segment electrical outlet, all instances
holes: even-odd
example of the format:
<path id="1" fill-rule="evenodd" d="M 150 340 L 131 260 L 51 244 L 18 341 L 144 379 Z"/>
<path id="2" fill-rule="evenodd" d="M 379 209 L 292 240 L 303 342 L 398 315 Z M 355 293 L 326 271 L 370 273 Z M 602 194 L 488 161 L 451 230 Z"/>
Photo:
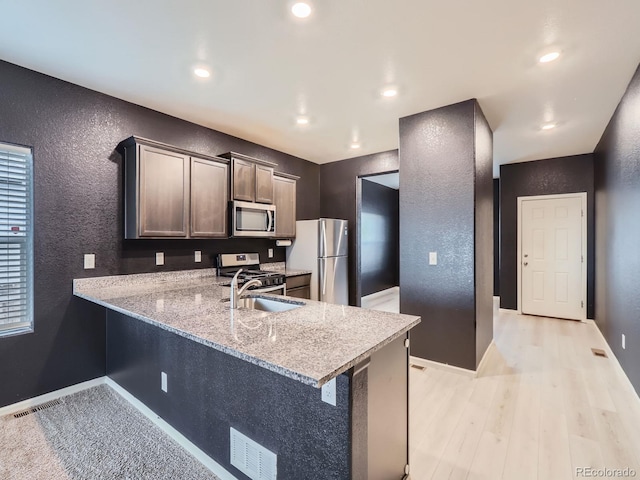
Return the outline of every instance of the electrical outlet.
<path id="1" fill-rule="evenodd" d="M 322 397 L 322 401 L 331 405 L 336 406 L 336 378 L 334 378 L 321 387 L 322 392 L 321 397 Z"/>
<path id="2" fill-rule="evenodd" d="M 273 252 L 273 248 L 269 248 L 268 251 L 268 258 L 273 258 L 274 253 Z"/>
<path id="3" fill-rule="evenodd" d="M 156 302 L 156 312 L 164 312 L 164 299 L 157 299 Z"/>
<path id="4" fill-rule="evenodd" d="M 84 269 L 94 269 L 95 267 L 95 254 L 84 254 Z"/>
<path id="5" fill-rule="evenodd" d="M 626 349 L 626 338 L 625 334 L 622 334 L 621 345 L 622 343 L 622 349 Z"/>
<path id="6" fill-rule="evenodd" d="M 167 386 L 168 380 L 167 375 L 165 372 L 161 372 L 161 390 L 165 392 L 165 393 L 168 392 L 168 384 Z"/>
<path id="7" fill-rule="evenodd" d="M 437 265 L 437 252 L 429 252 L 429 265 Z"/>
<path id="8" fill-rule="evenodd" d="M 157 252 L 156 255 L 156 265 L 160 266 L 163 265 L 164 265 L 164 253 L 162 252 Z"/>
<path id="9" fill-rule="evenodd" d="M 201 293 L 197 293 L 196 295 L 195 293 L 195 303 L 196 305 L 200 305 L 202 302 L 202 295 Z"/>
<path id="10" fill-rule="evenodd" d="M 202 255 L 201 251 L 195 251 L 194 254 L 194 260 L 196 263 L 200 263 L 202 260 Z"/>

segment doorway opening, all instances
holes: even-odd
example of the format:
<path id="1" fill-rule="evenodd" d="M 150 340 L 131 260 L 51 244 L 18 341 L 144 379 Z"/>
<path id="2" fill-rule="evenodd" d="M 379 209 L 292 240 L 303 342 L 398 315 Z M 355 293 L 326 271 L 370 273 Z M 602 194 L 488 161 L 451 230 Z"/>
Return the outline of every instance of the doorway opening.
<path id="1" fill-rule="evenodd" d="M 587 270 L 587 233 L 586 218 L 587 196 L 585 192 L 571 194 L 518 197 L 518 313 L 578 320 L 586 320 Z"/>
<path id="2" fill-rule="evenodd" d="M 399 313 L 399 171 L 394 171 L 378 174 L 358 177 L 356 188 L 356 254 L 357 270 L 356 281 L 357 305 L 362 307 Z"/>

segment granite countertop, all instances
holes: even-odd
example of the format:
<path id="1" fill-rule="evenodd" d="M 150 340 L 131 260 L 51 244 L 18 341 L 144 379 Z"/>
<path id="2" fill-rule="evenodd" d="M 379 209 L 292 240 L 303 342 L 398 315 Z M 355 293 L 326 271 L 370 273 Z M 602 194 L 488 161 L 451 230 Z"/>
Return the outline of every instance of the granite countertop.
<path id="1" fill-rule="evenodd" d="M 228 278 L 217 277 L 213 268 L 196 270 L 77 279 L 73 281 L 74 295 L 151 324 L 315 387 L 319 387 L 357 364 L 419 323 L 420 317 L 381 312 L 308 300 L 303 300 L 305 306 L 284 312 L 268 312 L 229 308 L 229 287 L 221 286 Z M 301 300 L 289 297 L 274 297 L 294 303 Z M 255 296 L 269 298 L 273 296 L 259 294 Z"/>
<path id="2" fill-rule="evenodd" d="M 273 263 L 269 263 L 261 264 L 260 267 L 262 270 L 271 271 L 278 273 L 283 273 L 287 277 L 297 276 L 300 275 L 310 274 L 313 272 L 310 270 L 302 270 L 286 268 L 285 262 L 275 262 Z"/>

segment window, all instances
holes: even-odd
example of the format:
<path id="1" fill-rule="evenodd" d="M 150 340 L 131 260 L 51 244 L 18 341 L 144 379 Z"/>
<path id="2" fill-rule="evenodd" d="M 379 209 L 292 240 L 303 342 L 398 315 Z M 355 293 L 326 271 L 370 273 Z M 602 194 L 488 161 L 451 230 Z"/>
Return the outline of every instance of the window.
<path id="1" fill-rule="evenodd" d="M 33 331 L 33 257 L 32 172 L 33 156 L 29 148 L 0 143 L 0 335 L 10 335 Z"/>

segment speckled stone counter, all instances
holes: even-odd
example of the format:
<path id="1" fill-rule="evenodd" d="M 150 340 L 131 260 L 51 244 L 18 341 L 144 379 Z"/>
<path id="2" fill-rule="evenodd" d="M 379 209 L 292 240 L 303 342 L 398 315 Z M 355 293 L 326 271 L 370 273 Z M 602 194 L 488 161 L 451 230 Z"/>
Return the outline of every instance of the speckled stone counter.
<path id="1" fill-rule="evenodd" d="M 73 281 L 74 295 L 137 319 L 146 322 L 311 386 L 318 387 L 354 366 L 419 323 L 419 317 L 381 312 L 306 300 L 300 308 L 282 312 L 268 312 L 229 308 L 229 287 L 221 286 L 229 279 L 216 277 L 214 268 L 199 270 L 77 279 Z M 274 297 L 295 303 L 298 299 L 286 297 Z M 258 295 L 269 299 L 270 295 Z"/>

